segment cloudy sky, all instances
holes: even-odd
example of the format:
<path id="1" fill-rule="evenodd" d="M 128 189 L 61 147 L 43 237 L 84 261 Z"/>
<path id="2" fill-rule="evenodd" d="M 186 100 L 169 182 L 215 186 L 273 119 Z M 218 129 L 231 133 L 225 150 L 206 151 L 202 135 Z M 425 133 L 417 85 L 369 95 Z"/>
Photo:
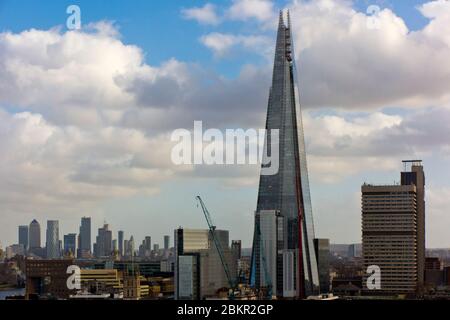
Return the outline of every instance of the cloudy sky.
<path id="1" fill-rule="evenodd" d="M 61 233 L 77 232 L 81 216 L 91 216 L 96 229 L 106 220 L 114 231 L 124 229 L 127 239 L 132 233 L 139 242 L 146 234 L 161 244 L 163 234 L 172 234 L 177 226 L 205 228 L 206 224 L 194 200 L 196 194 L 202 195 L 218 227 L 230 230 L 231 238 L 243 240 L 245 247 L 251 244 L 259 168 L 255 166 L 175 166 L 171 160 L 171 132 L 179 128 L 192 129 L 194 120 L 202 120 L 205 128 L 263 128 L 266 111 L 278 10 L 289 7 L 291 13 L 304 119 L 316 236 L 328 238 L 335 243 L 360 242 L 360 187 L 362 183 L 393 183 L 399 181 L 402 159 L 423 159 L 426 173 L 427 247 L 450 247 L 450 169 L 450 1 L 354 0 L 275 1 L 257 0 L 186 1 L 44 1 L 0 0 L 0 241 L 3 246 L 17 242 L 17 226 L 37 218 L 43 227 L 48 219 L 59 219 Z M 82 30 L 68 31 L 66 7 L 76 3 L 81 9 Z"/>

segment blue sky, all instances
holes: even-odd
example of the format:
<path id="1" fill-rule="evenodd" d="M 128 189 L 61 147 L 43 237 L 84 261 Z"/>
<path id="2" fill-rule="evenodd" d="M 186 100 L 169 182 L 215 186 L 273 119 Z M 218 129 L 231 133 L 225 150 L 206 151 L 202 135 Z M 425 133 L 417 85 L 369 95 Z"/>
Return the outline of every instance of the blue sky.
<path id="1" fill-rule="evenodd" d="M 101 20 L 113 21 L 119 28 L 124 43 L 135 44 L 142 48 L 146 53 L 146 62 L 156 65 L 173 57 L 184 61 L 197 62 L 219 71 L 224 75 L 232 77 L 236 75 L 242 64 L 259 62 L 264 63 L 257 54 L 251 54 L 224 61 L 216 59 L 202 46 L 198 39 L 204 33 L 211 30 L 211 26 L 200 25 L 182 18 L 181 9 L 202 5 L 208 1 L 189 1 L 173 0 L 160 2 L 141 0 L 134 0 L 127 2 L 120 0 L 105 1 L 100 0 L 70 1 L 62 0 L 58 1 L 4 0 L 0 2 L 0 31 L 10 30 L 18 32 L 32 28 L 47 29 L 57 26 L 64 26 L 67 18 L 66 9 L 69 5 L 76 4 L 82 9 L 82 20 L 84 24 Z M 356 0 L 353 7 L 358 11 L 365 12 L 369 4 L 379 4 L 381 8 L 390 7 L 400 16 L 404 18 L 409 28 L 413 30 L 423 27 L 428 21 L 417 11 L 416 6 L 427 1 L 422 0 L 400 1 L 380 1 Z M 254 28 L 258 31 L 258 27 L 255 23 L 227 22 L 213 29 L 222 32 L 234 32 L 255 33 Z M 229 0 L 213 1 L 220 8 L 225 8 L 231 4 Z M 288 1 L 278 0 L 275 6 L 282 9 Z"/>
<path id="2" fill-rule="evenodd" d="M 27 224 L 36 216 L 43 226 L 47 218 L 61 220 L 61 233 L 76 232 L 81 215 L 92 215 L 95 228 L 107 220 L 115 232 L 120 227 L 140 241 L 145 235 L 152 235 L 157 243 L 179 225 L 198 228 L 207 227 L 193 197 L 199 193 L 203 196 L 218 225 L 230 230 L 232 239 L 241 239 L 250 246 L 257 192 L 258 168 L 173 168 L 167 154 L 170 132 L 180 127 L 191 129 L 195 120 L 202 120 L 211 128 L 262 127 L 267 105 L 277 13 L 280 8 L 291 8 L 296 55 L 300 66 L 301 97 L 304 113 L 312 196 L 317 236 L 329 238 L 336 243 L 360 242 L 359 188 L 363 182 L 390 183 L 399 180 L 402 158 L 423 158 L 427 177 L 429 213 L 427 222 L 428 246 L 450 246 L 450 240 L 445 229 L 450 220 L 446 215 L 447 199 L 450 194 L 450 174 L 447 169 L 450 147 L 446 139 L 446 122 L 450 117 L 450 101 L 448 96 L 450 40 L 446 37 L 450 16 L 450 6 L 442 0 L 431 1 L 333 0 L 301 1 L 237 0 L 231 1 L 99 1 L 42 1 L 0 0 L 0 135 L 5 143 L 0 143 L 0 152 L 7 155 L 0 170 L 0 192 L 0 210 L 10 227 L 0 227 L 1 241 L 5 245 L 16 241 L 16 224 Z M 67 5 L 76 4 L 81 8 L 82 30 L 70 33 L 65 27 Z M 365 23 L 367 7 L 373 3 L 382 9 L 380 30 L 369 30 Z M 188 18 L 185 10 L 204 9 L 213 7 L 214 19 L 206 23 L 197 17 Z M 101 33 L 115 28 L 118 34 Z M 100 20 L 109 23 L 109 27 L 99 25 Z"/>

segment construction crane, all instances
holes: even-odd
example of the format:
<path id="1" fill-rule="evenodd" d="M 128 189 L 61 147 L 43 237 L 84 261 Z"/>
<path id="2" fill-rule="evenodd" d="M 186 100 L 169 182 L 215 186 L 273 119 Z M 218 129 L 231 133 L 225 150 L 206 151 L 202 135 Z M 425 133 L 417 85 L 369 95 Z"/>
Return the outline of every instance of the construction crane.
<path id="1" fill-rule="evenodd" d="M 271 299 L 272 297 L 272 283 L 270 275 L 268 271 L 267 264 L 267 262 L 265 256 L 264 244 L 261 231 L 260 228 L 259 223 L 257 223 L 256 226 L 259 242 L 260 246 L 259 246 L 262 263 L 265 277 L 266 287 L 266 294 L 265 298 L 267 299 Z"/>
<path id="2" fill-rule="evenodd" d="M 229 284 L 230 290 L 231 290 L 230 299 L 234 298 L 234 293 L 236 289 L 237 285 L 235 279 L 231 274 L 230 269 L 226 260 L 224 254 L 222 247 L 219 240 L 217 238 L 215 233 L 216 227 L 212 221 L 211 216 L 200 196 L 196 196 L 196 198 L 199 203 L 201 207 L 209 228 L 210 233 L 213 240 L 218 253 Z"/>

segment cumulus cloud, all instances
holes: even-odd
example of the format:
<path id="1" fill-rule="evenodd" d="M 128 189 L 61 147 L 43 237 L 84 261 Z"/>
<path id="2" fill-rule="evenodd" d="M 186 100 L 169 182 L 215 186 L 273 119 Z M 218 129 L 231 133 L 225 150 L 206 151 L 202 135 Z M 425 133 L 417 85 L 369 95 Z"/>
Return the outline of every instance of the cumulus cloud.
<path id="1" fill-rule="evenodd" d="M 204 120 L 205 128 L 247 124 L 262 123 L 267 100 L 268 70 L 245 66 L 237 79 L 228 79 L 204 70 L 198 66 L 171 59 L 157 67 L 143 63 L 143 53 L 138 47 L 124 44 L 109 24 L 103 22 L 80 31 L 40 30 L 33 29 L 17 33 L 5 32 L 0 34 L 0 107 L 0 151 L 2 155 L 0 172 L 1 208 L 4 213 L 25 212 L 47 212 L 72 213 L 93 210 L 98 204 L 107 199 L 156 194 L 163 182 L 181 177 L 193 177 L 195 168 L 174 166 L 170 159 L 171 148 L 170 133 L 176 128 L 192 129 L 193 120 Z M 207 177 L 212 177 L 210 173 L 199 173 Z"/>
<path id="2" fill-rule="evenodd" d="M 111 30 L 105 31 L 106 26 L 103 24 L 96 29 L 104 31 L 88 32 L 71 31 L 63 33 L 56 29 L 46 30 L 48 31 L 32 29 L 18 33 L 5 32 L 0 34 L 0 72 L 2 79 L 0 86 L 0 104 L 11 105 L 20 110 L 29 110 L 41 113 L 51 121 L 56 123 L 84 125 L 88 126 L 103 122 L 102 117 L 107 117 L 113 115 L 109 111 L 119 110 L 132 103 L 132 97 L 119 87 L 114 80 L 120 75 L 138 72 L 143 67 L 142 62 L 143 56 L 141 51 L 138 47 L 131 45 L 124 45 Z"/>
<path id="3" fill-rule="evenodd" d="M 450 46 L 448 40 L 448 34 L 445 30 L 449 24 L 450 3 L 445 1 L 436 1 L 423 5 L 420 9 L 426 16 L 432 19 L 424 29 L 412 32 L 406 26 L 403 20 L 389 9 L 382 10 L 377 18 L 379 28 L 368 28 L 368 16 L 353 9 L 350 2 L 345 1 L 317 0 L 319 1 L 296 2 L 290 6 L 296 47 L 296 54 L 300 68 L 300 78 L 303 90 L 303 102 L 306 107 L 326 106 L 357 109 L 380 108 L 388 106 L 415 106 L 424 107 L 434 104 L 442 104 L 450 101 L 448 90 L 450 83 L 450 63 L 447 57 L 450 55 Z"/>
<path id="4" fill-rule="evenodd" d="M 203 7 L 195 7 L 186 9 L 182 9 L 182 14 L 185 19 L 195 20 L 201 24 L 212 25 L 218 25 L 220 22 L 220 18 L 216 12 L 216 6 L 207 2 Z"/>
<path id="5" fill-rule="evenodd" d="M 216 179 L 224 186 L 256 186 L 258 168 L 178 167 L 170 164 L 170 131 L 179 128 L 191 129 L 194 120 L 203 120 L 205 128 L 262 128 L 264 124 L 272 65 L 244 65 L 237 77 L 231 79 L 204 68 L 196 62 L 187 63 L 174 58 L 154 66 L 145 63 L 144 54 L 139 47 L 124 43 L 113 23 L 101 22 L 83 30 L 63 32 L 57 29 L 0 33 L 0 184 L 0 209 L 4 212 L 78 212 L 93 209 L 98 202 L 109 198 L 156 194 L 163 182 L 180 178 Z M 411 32 L 402 19 L 387 8 L 380 13 L 380 29 L 367 29 L 367 16 L 354 10 L 348 1 L 316 0 L 290 3 L 300 79 L 301 103 L 305 108 L 304 119 L 309 166 L 313 183 L 335 183 L 350 175 L 356 175 L 371 169 L 385 171 L 396 170 L 400 159 L 407 156 L 450 156 L 449 127 L 450 44 L 447 31 L 450 11 L 448 1 L 432 1 L 418 8 L 430 21 L 423 29 Z M 247 35 L 242 29 L 236 34 L 218 32 L 205 34 L 200 40 L 219 57 L 255 51 L 273 50 L 273 30 Z M 277 18 L 270 1 L 235 0 L 226 14 L 227 19 L 253 20 L 262 25 L 272 25 Z M 202 23 L 214 25 L 215 8 L 205 5 L 190 16 Z M 385 110 L 386 105 L 404 107 L 397 115 Z M 200 17 L 200 12 L 213 10 L 214 15 Z"/>
<path id="6" fill-rule="evenodd" d="M 238 35 L 221 33 L 217 32 L 213 32 L 205 35 L 200 38 L 200 41 L 208 48 L 212 50 L 214 54 L 218 57 L 223 57 L 230 53 L 231 50 L 236 47 L 249 51 L 257 52 L 263 55 L 267 58 L 271 57 L 272 50 L 273 46 L 272 41 L 269 37 L 260 35 Z"/>
<path id="7" fill-rule="evenodd" d="M 233 0 L 232 4 L 228 10 L 227 15 L 230 19 L 240 20 L 255 19 L 261 22 L 266 22 L 272 20 L 276 15 L 273 1 L 269 0 Z"/>
<path id="8" fill-rule="evenodd" d="M 398 167 L 399 160 L 405 158 L 418 158 L 434 156 L 440 158 L 449 156 L 450 142 L 447 138 L 449 134 L 450 109 L 445 107 L 422 109 L 406 115 L 391 115 L 380 112 L 360 114 L 356 116 L 351 112 L 347 112 L 335 115 L 324 115 L 314 116 L 305 112 L 305 132 L 307 139 L 307 146 L 310 162 L 310 168 L 313 172 L 312 176 L 321 181 L 334 183 L 349 174 L 356 174 L 370 169 L 383 170 L 392 170 Z"/>
<path id="9" fill-rule="evenodd" d="M 163 160 L 170 157 L 170 147 L 165 142 L 168 138 L 164 136 L 147 137 L 141 132 L 137 130 L 113 127 L 98 127 L 87 130 L 72 126 L 56 126 L 49 123 L 40 115 L 27 112 L 12 114 L 0 111 L 0 151 L 2 155 L 0 170 L 0 186 L 3 211 L 12 210 L 26 212 L 50 210 L 64 212 L 71 211 L 73 203 L 94 203 L 110 197 L 126 197 L 136 194 L 153 194 L 158 191 L 158 183 L 173 175 L 176 169 L 170 162 Z"/>

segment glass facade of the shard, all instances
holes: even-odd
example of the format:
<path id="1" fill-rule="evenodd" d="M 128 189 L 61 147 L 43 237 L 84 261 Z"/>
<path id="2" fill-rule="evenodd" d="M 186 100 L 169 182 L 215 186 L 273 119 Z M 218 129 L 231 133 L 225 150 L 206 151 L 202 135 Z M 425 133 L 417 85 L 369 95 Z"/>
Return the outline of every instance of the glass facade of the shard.
<path id="1" fill-rule="evenodd" d="M 294 297 L 301 298 L 318 292 L 319 281 L 314 246 L 314 229 L 306 159 L 304 136 L 298 89 L 289 16 L 286 25 L 281 12 L 277 35 L 272 84 L 270 89 L 266 122 L 267 135 L 266 140 L 267 154 L 271 155 L 271 130 L 278 129 L 279 139 L 279 169 L 276 174 L 266 175 L 261 172 L 256 212 L 264 210 L 278 210 L 283 217 L 284 222 L 283 243 L 284 252 L 291 254 L 295 251 L 295 258 L 292 266 L 283 266 L 283 254 L 278 257 L 277 279 L 295 279 L 295 292 Z M 253 242 L 252 267 L 251 278 L 256 287 L 263 286 L 262 280 L 265 270 L 262 246 L 265 244 L 264 236 L 258 224 L 259 220 L 255 218 L 255 230 Z M 283 296 L 283 287 L 278 280 L 276 288 L 272 288 L 272 295 Z M 292 270 L 293 275 L 283 275 L 284 270 Z"/>

